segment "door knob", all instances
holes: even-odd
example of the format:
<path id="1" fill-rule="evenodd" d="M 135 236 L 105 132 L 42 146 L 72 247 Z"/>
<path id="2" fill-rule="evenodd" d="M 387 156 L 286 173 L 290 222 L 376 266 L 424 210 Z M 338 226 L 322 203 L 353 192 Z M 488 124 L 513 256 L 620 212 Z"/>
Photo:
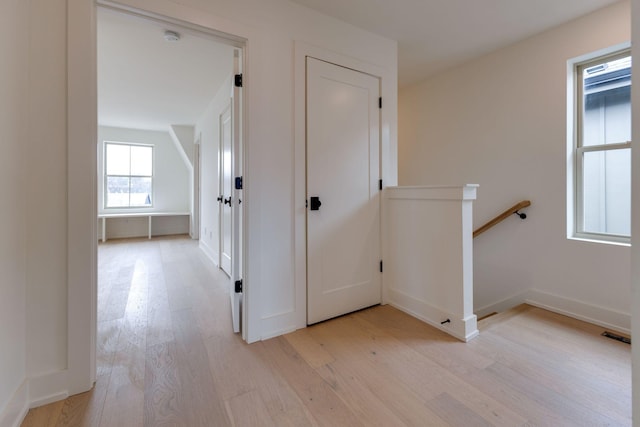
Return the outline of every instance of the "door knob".
<path id="1" fill-rule="evenodd" d="M 217 199 L 218 202 L 222 202 L 223 200 L 223 196 L 221 195 L 222 196 L 218 196 Z"/>
<path id="2" fill-rule="evenodd" d="M 313 196 L 311 197 L 310 198 L 310 210 L 314 211 L 319 210 L 319 209 L 322 204 L 318 196 Z"/>
<path id="3" fill-rule="evenodd" d="M 227 204 L 230 206 L 231 206 L 231 197 L 228 198 L 223 200 L 225 201 L 222 203 Z"/>

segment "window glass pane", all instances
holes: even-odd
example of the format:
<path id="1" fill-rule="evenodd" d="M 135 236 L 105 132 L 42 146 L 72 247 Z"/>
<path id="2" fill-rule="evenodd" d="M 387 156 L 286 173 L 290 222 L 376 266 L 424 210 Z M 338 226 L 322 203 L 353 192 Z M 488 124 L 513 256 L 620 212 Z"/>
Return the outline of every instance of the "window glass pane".
<path id="1" fill-rule="evenodd" d="M 631 166 L 631 149 L 626 149 L 585 152 L 583 158 L 583 231 L 589 232 L 630 236 Z"/>
<path id="2" fill-rule="evenodd" d="M 109 208 L 118 207 L 152 207 L 153 147 L 125 144 L 105 143 L 106 177 L 105 207 Z"/>
<path id="3" fill-rule="evenodd" d="M 130 202 L 130 206 L 152 206 L 152 178 L 147 178 L 131 177 Z"/>
<path id="4" fill-rule="evenodd" d="M 109 207 L 125 207 L 129 206 L 129 177 L 107 177 L 106 206 Z"/>
<path id="5" fill-rule="evenodd" d="M 586 67 L 583 71 L 583 96 L 582 145 L 587 146 L 627 142 L 631 140 L 631 102 L 630 98 L 631 70 L 631 58 L 628 56 L 610 61 L 605 61 Z"/>
<path id="6" fill-rule="evenodd" d="M 152 147 L 148 146 L 131 146 L 131 175 L 144 176 L 152 176 Z"/>
<path id="7" fill-rule="evenodd" d="M 130 175 L 130 148 L 128 145 L 114 144 L 106 144 L 106 175 Z"/>

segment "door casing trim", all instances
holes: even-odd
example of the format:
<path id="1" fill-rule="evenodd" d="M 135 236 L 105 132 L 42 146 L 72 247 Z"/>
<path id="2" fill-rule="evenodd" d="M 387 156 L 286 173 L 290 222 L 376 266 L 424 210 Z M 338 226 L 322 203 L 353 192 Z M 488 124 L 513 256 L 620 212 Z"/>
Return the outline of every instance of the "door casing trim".
<path id="1" fill-rule="evenodd" d="M 307 324 L 307 276 L 306 193 L 306 58 L 309 57 L 371 75 L 380 79 L 380 93 L 383 98 L 395 92 L 389 85 L 389 81 L 394 81 L 395 74 L 382 67 L 296 40 L 294 48 L 294 200 L 293 208 L 294 226 L 293 240 L 294 252 L 294 267 L 295 306 L 293 310 L 295 329 L 305 328 Z M 395 113 L 390 111 L 398 103 L 389 101 L 390 109 L 381 109 L 380 126 L 380 177 L 386 185 L 397 185 L 397 165 L 394 166 L 397 150 L 391 140 L 390 122 Z M 384 251 L 382 237 L 381 233 L 381 250 Z M 382 276 L 382 290 L 386 286 Z M 383 220 L 381 207 L 380 220 L 381 225 Z"/>

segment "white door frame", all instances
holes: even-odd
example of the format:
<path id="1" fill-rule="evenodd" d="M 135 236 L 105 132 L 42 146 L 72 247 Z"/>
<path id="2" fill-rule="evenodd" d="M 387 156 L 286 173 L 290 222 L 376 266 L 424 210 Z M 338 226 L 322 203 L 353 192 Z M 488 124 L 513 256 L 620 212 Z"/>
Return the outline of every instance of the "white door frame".
<path id="1" fill-rule="evenodd" d="M 378 66 L 314 46 L 304 42 L 296 41 L 294 56 L 294 94 L 295 157 L 294 202 L 294 240 L 295 268 L 294 275 L 296 295 L 295 300 L 295 319 L 296 329 L 307 327 L 307 284 L 306 197 L 306 57 L 311 57 L 378 77 L 380 81 L 380 93 L 383 100 L 380 124 L 381 129 L 380 142 L 380 171 L 384 186 L 390 186 L 397 185 L 397 151 L 392 147 L 390 135 L 395 133 L 395 129 L 390 129 L 389 124 L 396 115 L 397 99 L 390 99 L 385 110 L 384 97 L 394 91 L 389 85 L 389 81 L 394 81 L 395 74 Z M 382 279 L 383 299 L 381 303 L 385 303 L 384 292 L 385 284 L 383 275 Z M 384 260 L 384 245 L 382 245 L 383 251 L 382 255 Z M 382 241 L 385 237 L 380 234 Z M 381 225 L 383 220 L 381 211 Z"/>
<path id="2" fill-rule="evenodd" d="M 194 142 L 194 159 L 193 164 L 192 185 L 193 209 L 191 227 L 192 225 L 191 236 L 192 239 L 197 240 L 200 238 L 200 217 L 201 195 L 201 164 L 200 157 L 201 135 L 198 135 L 197 139 Z"/>
<path id="3" fill-rule="evenodd" d="M 90 390 L 96 379 L 97 294 L 97 101 L 96 44 L 95 6 L 92 1 L 68 0 L 67 11 L 67 83 L 67 113 L 68 135 L 67 166 L 67 255 L 68 277 L 67 308 L 68 312 L 67 329 L 67 368 L 65 384 L 55 385 L 60 389 L 65 389 L 68 395 Z"/>
<path id="4" fill-rule="evenodd" d="M 192 30 L 206 33 L 224 43 L 242 49 L 244 62 L 247 62 L 249 38 L 235 35 L 221 31 L 217 27 L 220 22 L 214 19 L 203 19 L 202 15 L 189 9 L 178 10 L 169 4 L 146 3 L 155 11 L 137 9 L 107 0 L 67 0 L 67 123 L 68 127 L 67 182 L 68 197 L 67 206 L 67 266 L 68 270 L 67 325 L 67 349 L 68 367 L 64 375 L 59 376 L 60 384 L 51 385 L 51 389 L 64 389 L 69 396 L 91 389 L 96 379 L 97 294 L 97 79 L 96 10 L 98 6 L 105 7 L 159 21 L 166 22 Z M 247 340 L 259 333 L 249 329 L 256 325 L 245 306 L 243 324 L 243 338 Z M 243 106 L 243 127 L 247 127 L 249 119 Z M 249 263 L 245 250 L 243 267 L 245 271 Z M 244 182 L 248 181 L 248 169 L 244 167 Z M 243 238 L 245 242 L 249 234 L 245 227 Z M 248 200 L 243 200 L 244 210 L 248 205 Z M 247 144 L 247 131 L 242 143 Z M 243 90 L 243 98 L 247 98 L 247 91 Z"/>

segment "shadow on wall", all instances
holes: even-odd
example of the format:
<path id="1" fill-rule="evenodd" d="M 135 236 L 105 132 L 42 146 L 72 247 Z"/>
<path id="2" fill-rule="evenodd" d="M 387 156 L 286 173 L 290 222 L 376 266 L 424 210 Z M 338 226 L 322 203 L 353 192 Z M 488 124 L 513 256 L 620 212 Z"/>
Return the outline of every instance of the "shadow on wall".
<path id="1" fill-rule="evenodd" d="M 520 220 L 514 215 L 513 220 L 507 220 L 493 229 L 473 239 L 473 291 L 474 311 L 478 317 L 494 312 L 504 311 L 523 302 L 526 296 L 526 292 L 533 287 L 533 278 L 530 273 L 531 263 L 535 261 L 535 255 L 530 252 L 530 247 L 525 240 L 517 238 L 520 233 L 516 228 L 521 225 Z M 505 260 L 509 260 L 510 264 L 506 264 Z"/>

